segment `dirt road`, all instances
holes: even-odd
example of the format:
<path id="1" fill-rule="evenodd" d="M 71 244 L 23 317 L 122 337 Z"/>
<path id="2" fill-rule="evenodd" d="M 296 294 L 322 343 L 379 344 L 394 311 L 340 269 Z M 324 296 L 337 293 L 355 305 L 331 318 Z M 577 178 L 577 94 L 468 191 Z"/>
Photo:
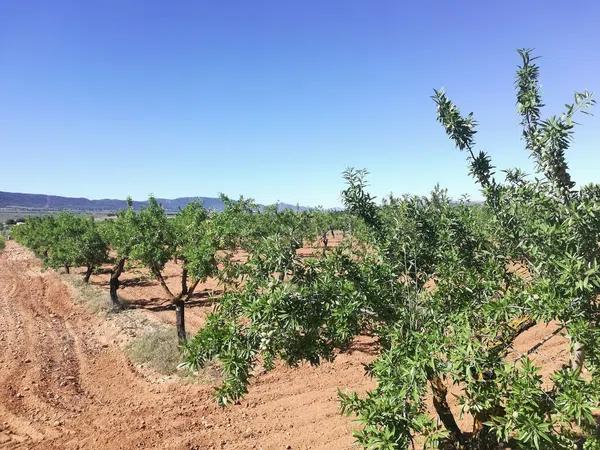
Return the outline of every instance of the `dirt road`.
<path id="1" fill-rule="evenodd" d="M 39 263 L 30 252 L 9 241 L 5 250 L 0 253 L 0 448 L 55 449 L 133 449 L 137 448 L 226 449 L 345 449 L 353 447 L 352 420 L 340 416 L 336 392 L 338 387 L 365 390 L 371 383 L 364 375 L 362 364 L 372 359 L 370 345 L 357 345 L 354 351 L 339 356 L 335 362 L 315 368 L 305 366 L 295 369 L 280 367 L 255 379 L 249 394 L 240 405 L 222 409 L 213 402 L 212 387 L 196 383 L 184 384 L 176 382 L 158 383 L 149 381 L 131 365 L 118 346 L 107 337 L 105 320 L 88 312 L 72 300 L 69 289 L 54 271 L 42 271 Z"/>

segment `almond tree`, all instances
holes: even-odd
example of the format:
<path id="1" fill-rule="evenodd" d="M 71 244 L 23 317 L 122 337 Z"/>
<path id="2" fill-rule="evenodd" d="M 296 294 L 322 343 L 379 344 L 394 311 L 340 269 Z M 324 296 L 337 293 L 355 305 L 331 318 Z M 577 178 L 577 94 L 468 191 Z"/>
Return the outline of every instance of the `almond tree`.
<path id="1" fill-rule="evenodd" d="M 91 222 L 90 226 L 87 226 L 82 236 L 81 245 L 79 249 L 79 262 L 83 264 L 86 268 L 86 271 L 84 275 L 84 282 L 88 283 L 91 276 L 95 269 L 108 260 L 108 245 L 93 222 Z"/>
<path id="2" fill-rule="evenodd" d="M 34 217 L 28 218 L 25 222 L 11 230 L 11 235 L 13 239 L 31 249 L 38 257 L 44 261 L 47 257 L 52 240 L 51 235 L 54 224 L 54 219 L 51 215 L 46 217 Z"/>
<path id="3" fill-rule="evenodd" d="M 62 212 L 54 216 L 49 216 L 28 219 L 25 223 L 14 230 L 13 235 L 17 240 L 33 249 L 42 260 L 46 266 L 56 268 L 64 268 L 66 273 L 70 272 L 70 267 L 86 266 L 84 281 L 88 282 L 91 275 L 96 267 L 106 261 L 108 249 L 107 244 L 101 235 L 93 218 L 68 212 Z"/>
<path id="4" fill-rule="evenodd" d="M 365 447 L 407 448 L 416 434 L 424 435 L 428 446 L 450 446 L 454 448 L 575 448 L 583 433 L 586 448 L 598 448 L 596 425 L 592 412 L 599 402 L 598 364 L 600 271 L 598 267 L 600 223 L 598 219 L 599 203 L 575 192 L 564 157 L 571 139 L 574 112 L 588 108 L 593 103 L 588 93 L 578 94 L 563 115 L 542 121 L 539 114 L 541 103 L 537 87 L 537 70 L 527 50 L 520 52 L 523 63 L 517 74 L 517 101 L 523 120 L 525 145 L 532 153 L 543 179 L 529 181 L 520 170 L 508 170 L 506 183 L 497 182 L 489 154 L 475 151 L 475 122 L 472 113 L 464 117 L 442 91 L 435 92 L 439 120 L 458 148 L 466 152 L 471 172 L 484 192 L 489 218 L 487 244 L 467 259 L 459 258 L 456 249 L 441 247 L 431 266 L 436 284 L 434 289 L 417 291 L 423 307 L 409 322 L 396 322 L 387 336 L 390 342 L 371 368 L 379 383 L 375 391 L 362 398 L 355 394 L 341 395 L 345 411 L 357 413 L 366 425 L 356 436 Z M 505 360 L 513 340 L 529 325 L 556 320 L 572 337 L 572 363 L 554 373 L 552 390 L 544 390 L 538 368 L 527 358 L 537 345 L 513 363 Z M 458 398 L 462 411 L 473 415 L 475 426 L 470 434 L 459 428 L 445 398 L 449 382 L 464 386 Z M 423 405 L 427 381 L 432 389 L 435 409 L 443 428 L 432 421 Z M 506 269 L 511 261 L 526 265 L 530 277 L 522 278 Z M 451 223 L 448 232 L 461 231 L 460 223 Z M 368 219 L 373 208 L 358 208 Z M 417 265 L 421 250 L 409 259 Z M 469 234 L 477 244 L 481 240 L 471 230 Z M 465 242 L 464 237 L 459 240 L 452 238 L 455 246 Z M 590 376 L 581 376 L 585 364 Z M 580 433 L 573 432 L 573 423 L 580 427 Z M 391 230 L 377 235 L 388 236 Z"/>
<path id="5" fill-rule="evenodd" d="M 586 113 L 596 103 L 588 91 L 575 93 L 573 103 L 566 105 L 562 115 L 541 119 L 541 110 L 543 106 L 539 89 L 539 69 L 530 50 L 522 49 L 518 51 L 523 61 L 516 74 L 517 106 L 522 119 L 523 137 L 526 149 L 530 152 L 542 181 L 528 181 L 521 170 L 508 170 L 507 185 L 501 185 L 494 179 L 491 159 L 483 150 L 475 157 L 473 153 L 476 122 L 471 114 L 464 118 L 443 91 L 435 91 L 434 99 L 438 107 L 438 119 L 444 126 L 448 134 L 460 150 L 467 150 L 470 170 L 484 190 L 488 203 L 494 207 L 495 215 L 503 227 L 505 239 L 503 243 L 513 249 L 513 255 L 526 261 L 536 278 L 551 280 L 558 276 L 564 276 L 567 269 L 574 271 L 570 285 L 560 286 L 552 282 L 549 288 L 561 291 L 547 294 L 561 296 L 568 303 L 584 295 L 580 312 L 564 305 L 568 312 L 556 310 L 555 314 L 566 315 L 565 319 L 582 314 L 586 316 L 595 313 L 587 308 L 594 303 L 595 289 L 583 293 L 575 289 L 581 277 L 590 279 L 577 271 L 595 273 L 595 265 L 600 255 L 598 243 L 599 222 L 595 215 L 599 207 L 598 202 L 586 200 L 574 190 L 575 185 L 570 176 L 565 154 L 571 143 L 575 124 L 574 115 L 579 112 Z M 573 328 L 572 365 L 579 369 L 583 368 L 584 344 L 577 339 L 578 332 Z M 548 242 L 548 232 L 552 232 L 552 242 Z"/>
<path id="6" fill-rule="evenodd" d="M 246 264 L 246 281 L 242 288 L 224 295 L 220 309 L 210 316 L 206 326 L 185 346 L 188 365 L 198 368 L 215 358 L 220 359 L 224 382 L 216 391 L 219 403 L 228 403 L 245 394 L 253 367 L 261 362 L 269 369 L 277 357 L 292 365 L 304 360 L 316 364 L 346 347 L 357 334 L 368 331 L 379 339 L 380 353 L 366 371 L 377 380 L 377 387 L 365 395 L 341 392 L 342 411 L 356 415 L 363 426 L 356 434 L 357 441 L 367 449 L 414 449 L 416 436 L 421 436 L 427 448 L 532 449 L 600 448 L 594 414 L 600 399 L 599 355 L 600 333 L 599 206 L 596 186 L 576 192 L 563 155 L 570 141 L 574 113 L 591 105 L 589 94 L 577 94 L 563 115 L 542 121 L 536 111 L 541 107 L 537 90 L 537 72 L 527 51 L 521 51 L 523 62 L 517 76 L 518 105 L 524 116 L 525 142 L 538 164 L 543 179 L 531 181 L 519 170 L 509 170 L 504 184 L 496 179 L 490 156 L 475 149 L 475 121 L 472 115 L 463 116 L 441 91 L 435 93 L 439 119 L 459 149 L 466 151 L 472 173 L 484 192 L 487 204 L 475 207 L 467 201 L 453 202 L 438 188 L 428 197 L 389 198 L 381 207 L 367 191 L 364 171 L 349 170 L 344 174 L 349 187 L 342 193 L 347 210 L 365 225 L 352 238 L 362 240 L 362 246 L 343 246 L 318 258 L 289 259 L 278 245 L 279 233 L 264 240 Z M 547 390 L 537 368 L 528 357 L 542 343 L 538 343 L 514 361 L 507 358 L 516 337 L 531 325 L 556 320 L 572 339 L 573 361 L 552 374 L 552 387 Z M 474 429 L 461 429 L 447 398 L 449 385 L 461 386 L 456 398 L 464 415 L 472 415 Z M 508 268 L 512 262 L 524 263 L 530 275 L 525 277 Z M 287 277 L 272 276 L 279 262 L 285 262 Z M 434 412 L 429 411 L 425 400 L 432 392 Z"/>
<path id="7" fill-rule="evenodd" d="M 197 202 L 192 202 L 182 209 L 173 220 L 173 225 L 175 236 L 175 254 L 182 264 L 181 291 L 173 300 L 176 311 L 177 330 L 180 343 L 184 343 L 187 338 L 184 312 L 185 304 L 193 295 L 198 284 L 217 273 L 216 253 L 218 249 L 214 226 L 210 220 L 208 212 Z M 192 279 L 192 284 L 188 286 L 188 278 Z"/>
<path id="8" fill-rule="evenodd" d="M 109 281 L 110 297 L 113 310 L 118 310 L 123 307 L 118 296 L 119 278 L 125 268 L 126 261 L 130 258 L 132 249 L 135 244 L 138 237 L 136 231 L 137 227 L 136 223 L 137 219 L 137 215 L 132 206 L 132 199 L 128 198 L 128 207 L 118 213 L 116 219 L 104 222 L 101 230 L 110 247 L 115 254 L 114 263 L 112 267 Z"/>
<path id="9" fill-rule="evenodd" d="M 170 298 L 176 298 L 168 286 L 163 276 L 162 272 L 167 262 L 172 259 L 175 253 L 175 233 L 172 224 L 167 217 L 164 210 L 154 197 L 149 197 L 147 206 L 136 214 L 132 223 L 132 244 L 129 250 L 129 257 L 147 267 Z"/>
<path id="10" fill-rule="evenodd" d="M 175 308 L 177 332 L 180 343 L 184 343 L 187 338 L 185 327 L 185 302 L 191 298 L 197 285 L 216 272 L 216 244 L 206 210 L 198 203 L 191 203 L 181 210 L 174 219 L 168 219 L 163 208 L 154 197 L 149 197 L 148 206 L 138 213 L 134 221 L 134 241 L 129 253 L 129 257 L 147 267 L 160 284 Z M 163 273 L 166 263 L 176 256 L 182 263 L 181 290 L 174 293 L 166 282 Z M 188 286 L 188 278 L 192 279 L 192 284 Z"/>

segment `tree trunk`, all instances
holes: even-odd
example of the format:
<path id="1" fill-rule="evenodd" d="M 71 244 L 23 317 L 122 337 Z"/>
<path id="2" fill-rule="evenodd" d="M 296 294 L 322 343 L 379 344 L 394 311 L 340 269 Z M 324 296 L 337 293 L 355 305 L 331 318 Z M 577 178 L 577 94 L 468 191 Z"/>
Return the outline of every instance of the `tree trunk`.
<path id="1" fill-rule="evenodd" d="M 176 316 L 176 321 L 178 340 L 180 344 L 184 344 L 186 342 L 187 338 L 185 327 L 185 302 L 181 299 L 179 299 L 174 301 Z"/>
<path id="2" fill-rule="evenodd" d="M 93 272 L 94 268 L 92 265 L 88 265 L 87 268 L 86 272 L 84 276 L 84 282 L 87 283 L 88 283 L 91 276 Z"/>
<path id="3" fill-rule="evenodd" d="M 122 257 L 118 262 L 112 269 L 109 283 L 110 289 L 110 296 L 112 304 L 113 309 L 116 310 L 121 309 L 121 304 L 118 297 L 117 292 L 119 285 L 119 277 L 123 271 L 126 259 Z"/>
<path id="4" fill-rule="evenodd" d="M 64 265 L 65 273 L 68 274 L 70 273 L 70 268 L 68 264 L 66 264 Z"/>
<path id="5" fill-rule="evenodd" d="M 439 376 L 432 376 L 429 381 L 432 388 L 433 396 L 433 405 L 442 423 L 451 435 L 452 439 L 461 444 L 464 443 L 464 437 L 454 418 L 453 414 L 450 409 L 446 399 L 447 393 L 447 388 Z"/>
<path id="6" fill-rule="evenodd" d="M 184 267 L 182 270 L 181 288 L 181 292 L 180 296 L 186 295 L 188 292 L 187 280 L 188 278 L 188 272 L 187 268 Z"/>

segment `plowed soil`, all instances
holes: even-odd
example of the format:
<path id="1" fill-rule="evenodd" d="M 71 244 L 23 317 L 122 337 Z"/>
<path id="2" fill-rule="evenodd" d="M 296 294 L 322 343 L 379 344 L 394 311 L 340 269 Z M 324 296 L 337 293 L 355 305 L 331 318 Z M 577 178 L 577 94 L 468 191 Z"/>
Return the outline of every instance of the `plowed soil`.
<path id="1" fill-rule="evenodd" d="M 211 386 L 199 383 L 159 382 L 148 377 L 129 362 L 114 336 L 119 332 L 111 322 L 91 313 L 74 299 L 70 289 L 58 273 L 42 270 L 39 261 L 28 251 L 11 241 L 0 254 L 0 448 L 55 449 L 137 449 L 348 449 L 354 447 L 351 431 L 356 426 L 352 419 L 339 415 L 337 388 L 364 391 L 374 386 L 373 381 L 364 376 L 363 364 L 373 360 L 375 348 L 368 339 L 360 337 L 349 352 L 340 354 L 333 363 L 325 363 L 318 367 L 287 368 L 282 366 L 254 378 L 249 393 L 241 403 L 224 409 L 214 403 Z M 165 322 L 172 322 L 174 313 L 164 306 L 166 301 L 156 282 L 126 283 L 141 275 L 129 270 L 120 294 L 143 314 Z M 548 373 L 566 360 L 566 339 L 557 333 L 530 356 L 543 363 Z M 217 286 L 205 285 L 200 290 L 196 304 L 188 310 L 189 329 L 199 328 L 210 307 L 206 293 Z M 518 352 L 525 352 L 553 331 L 554 325 L 534 327 L 520 337 L 516 345 Z M 103 288 L 108 275 L 94 276 L 93 282 Z M 177 267 L 172 267 L 170 283 L 177 284 Z"/>
<path id="2" fill-rule="evenodd" d="M 353 447 L 352 421 L 339 415 L 337 387 L 363 390 L 370 385 L 362 365 L 372 359 L 370 345 L 359 342 L 352 351 L 318 367 L 303 366 L 295 369 L 280 367 L 269 373 L 256 377 L 249 393 L 241 404 L 222 409 L 215 404 L 210 386 L 194 383 L 152 383 L 132 366 L 119 347 L 106 337 L 115 331 L 107 330 L 108 324 L 72 300 L 69 290 L 55 271 L 41 271 L 40 264 L 31 253 L 12 242 L 8 242 L 5 250 L 0 253 L 0 448 L 55 449 L 164 449 L 261 449 L 343 449 Z"/>

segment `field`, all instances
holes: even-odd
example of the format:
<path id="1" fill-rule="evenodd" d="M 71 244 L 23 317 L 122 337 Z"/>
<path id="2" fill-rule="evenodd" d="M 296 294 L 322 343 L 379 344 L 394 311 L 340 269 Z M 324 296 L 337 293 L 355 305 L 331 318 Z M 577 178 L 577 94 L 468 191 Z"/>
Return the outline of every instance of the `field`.
<path id="1" fill-rule="evenodd" d="M 340 415 L 336 393 L 338 388 L 366 389 L 372 384 L 363 374 L 362 364 L 372 360 L 372 349 L 367 341 L 359 340 L 350 352 L 342 355 L 333 363 L 314 368 L 309 366 L 293 369 L 281 367 L 254 380 L 252 392 L 239 404 L 223 410 L 214 403 L 211 385 L 197 382 L 151 380 L 129 362 L 118 342 L 129 339 L 117 325 L 93 314 L 74 300 L 72 291 L 55 271 L 42 271 L 39 261 L 28 251 L 10 241 L 6 249 L 0 256 L 1 315 L 0 338 L 2 353 L 0 360 L 0 443 L 3 448 L 73 449 L 78 448 L 165 448 L 188 449 L 226 448 L 239 449 L 251 448 L 280 449 L 290 448 L 335 449 L 352 448 L 352 421 Z M 201 321 L 203 307 L 193 307 L 192 321 Z M 129 290 L 136 298 L 144 288 L 151 297 L 156 286 Z M 157 320 L 170 320 L 162 313 L 156 313 Z"/>
<path id="2" fill-rule="evenodd" d="M 91 448 L 258 449 L 354 449 L 351 431 L 355 426 L 352 419 L 340 415 L 336 389 L 350 389 L 362 392 L 373 387 L 373 381 L 364 376 L 363 364 L 373 360 L 375 349 L 368 337 L 359 337 L 348 351 L 339 355 L 334 362 L 315 367 L 304 365 L 295 369 L 279 366 L 273 372 L 257 375 L 248 394 L 239 404 L 223 409 L 214 404 L 211 382 L 190 382 L 177 377 L 163 378 L 154 376 L 130 363 L 123 350 L 137 324 L 145 318 L 171 324 L 174 319 L 173 311 L 160 311 L 166 301 L 158 283 L 150 281 L 141 286 L 124 284 L 122 297 L 140 308 L 129 312 L 133 314 L 128 331 L 115 320 L 91 313 L 77 298 L 78 293 L 69 285 L 70 278 L 51 270 L 43 271 L 39 261 L 27 250 L 9 240 L 6 250 L 0 254 L 0 339 L 2 351 L 0 358 L 0 443 L 3 448 L 61 449 Z M 548 374 L 569 358 L 565 338 L 556 334 L 532 355 Z M 515 343 L 515 352 L 524 352 L 545 337 L 551 336 L 554 328 L 539 325 L 525 332 Z M 204 294 L 215 286 L 209 281 L 199 289 L 199 302 L 188 308 L 190 329 L 199 327 L 211 306 L 203 303 Z M 92 283 L 105 290 L 106 274 L 93 276 Z M 125 274 L 124 281 L 136 278 L 136 270 Z"/>
<path id="3" fill-rule="evenodd" d="M 528 49 L 521 49 L 515 84 L 524 144 L 536 165 L 535 178 L 518 169 L 497 170 L 490 156 L 476 145 L 477 123 L 473 114 L 463 115 L 442 89 L 433 91 L 438 120 L 455 146 L 466 155 L 470 173 L 481 188 L 484 203 L 453 199 L 437 185 L 428 196 L 389 196 L 378 202 L 368 190 L 367 170 L 350 168 L 344 170 L 343 210 L 282 210 L 276 205 L 262 207 L 250 199 L 221 197 L 223 211 L 209 211 L 199 202 L 189 203 L 172 217 L 152 195 L 140 210 L 131 201 L 111 219 L 99 221 L 67 212 L 27 220 L 9 230 L 11 239 L 0 253 L 0 338 L 3 353 L 0 362 L 0 443 L 7 448 L 216 448 L 409 450 L 414 449 L 467 450 L 600 450 L 600 184 L 575 185 L 564 158 L 572 140 L 575 116 L 595 105 L 590 92 L 577 92 L 562 114 L 542 119 L 537 60 Z"/>

